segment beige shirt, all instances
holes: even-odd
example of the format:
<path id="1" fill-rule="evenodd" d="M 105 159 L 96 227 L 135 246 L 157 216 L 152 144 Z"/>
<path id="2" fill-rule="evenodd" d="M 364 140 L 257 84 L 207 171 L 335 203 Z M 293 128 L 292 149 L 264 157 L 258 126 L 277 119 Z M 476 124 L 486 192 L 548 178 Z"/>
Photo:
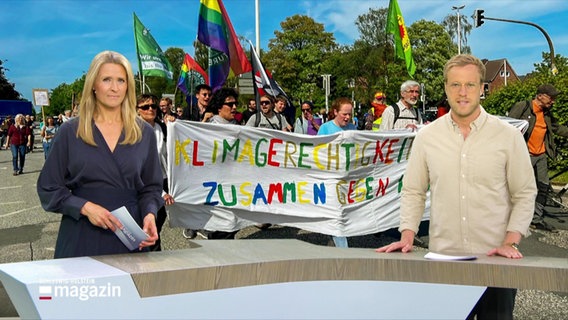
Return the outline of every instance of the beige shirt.
<path id="1" fill-rule="evenodd" d="M 507 231 L 516 231 L 526 236 L 533 214 L 537 189 L 526 144 L 520 130 L 487 113 L 481 107 L 481 114 L 471 125 L 471 131 L 465 141 L 458 127 L 447 114 L 423 128 L 417 133 L 403 180 L 400 230 L 408 229 L 416 232 L 424 211 L 426 196 L 429 187 L 431 194 L 431 202 L 429 240 L 430 250 L 434 252 L 481 254 L 501 245 L 505 237 Z"/>

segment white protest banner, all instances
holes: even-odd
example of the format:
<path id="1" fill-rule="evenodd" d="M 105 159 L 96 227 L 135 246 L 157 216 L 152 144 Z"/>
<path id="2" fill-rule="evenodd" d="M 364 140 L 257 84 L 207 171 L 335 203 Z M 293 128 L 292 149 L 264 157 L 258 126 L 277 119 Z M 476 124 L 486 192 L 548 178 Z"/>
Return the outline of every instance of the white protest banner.
<path id="1" fill-rule="evenodd" d="M 226 231 L 236 230 L 255 223 L 266 222 L 300 228 L 310 231 L 339 236 L 354 236 L 374 233 L 398 226 L 399 195 L 401 188 L 401 180 L 415 133 L 404 131 L 381 132 L 361 131 L 348 131 L 326 136 L 312 136 L 241 126 L 178 121 L 168 124 L 168 174 L 170 185 L 170 194 L 175 198 L 175 204 L 167 207 L 171 226 Z"/>
<path id="2" fill-rule="evenodd" d="M 314 232 L 338 236 L 355 236 L 375 233 L 399 226 L 399 204 L 402 181 L 415 133 L 407 131 L 374 132 L 370 131 L 348 131 L 326 136 L 310 136 L 265 129 L 234 125 L 211 124 L 179 120 L 168 124 L 168 173 L 170 193 L 175 198 L 175 204 L 167 207 L 172 227 L 226 231 L 234 231 L 256 223 L 271 223 L 295 227 Z M 526 130 L 528 123 L 522 120 L 502 118 L 522 131 Z M 423 220 L 429 219 L 429 200 L 428 196 Z"/>

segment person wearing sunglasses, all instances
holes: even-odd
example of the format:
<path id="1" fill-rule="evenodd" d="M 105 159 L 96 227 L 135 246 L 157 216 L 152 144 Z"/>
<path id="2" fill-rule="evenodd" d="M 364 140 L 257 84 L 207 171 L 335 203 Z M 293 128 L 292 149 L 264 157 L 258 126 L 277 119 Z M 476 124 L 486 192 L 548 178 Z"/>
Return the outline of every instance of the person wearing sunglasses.
<path id="1" fill-rule="evenodd" d="M 91 256 L 147 251 L 158 239 L 156 220 L 157 210 L 165 204 L 161 195 L 163 179 L 156 144 L 156 137 L 151 127 L 137 115 L 134 76 L 130 62 L 122 54 L 111 51 L 103 51 L 95 56 L 86 75 L 80 103 L 79 115 L 62 124 L 53 141 L 49 155 L 46 160 L 37 181 L 37 191 L 43 210 L 62 214 L 54 255 L 55 258 Z M 124 226 L 110 211 L 125 206 L 130 215 L 148 236 L 136 249 L 131 251 L 114 232 Z"/>
<path id="2" fill-rule="evenodd" d="M 288 131 L 289 125 L 285 117 L 275 112 L 274 111 L 275 98 L 266 94 L 260 97 L 260 111 L 250 117 L 245 126 L 257 127 L 262 128 L 266 128 L 283 131 Z"/>
<path id="3" fill-rule="evenodd" d="M 212 113 L 213 115 L 208 122 L 219 125 L 236 125 L 238 124 L 235 118 L 238 102 L 238 94 L 233 88 L 221 88 L 213 93 L 208 107 L 206 112 Z M 207 239 L 234 239 L 239 230 L 229 231 L 220 231 L 208 230 L 197 230 L 196 233 L 201 237 Z M 190 228 L 185 230 L 191 230 Z"/>
<path id="4" fill-rule="evenodd" d="M 160 165 L 163 179 L 162 195 L 165 205 L 170 205 L 175 202 L 172 196 L 168 193 L 167 166 L 167 150 L 166 146 L 167 132 L 167 128 L 165 122 L 160 119 L 160 112 L 157 108 L 162 109 L 158 104 L 158 97 L 152 94 L 141 94 L 137 100 L 137 111 L 139 116 L 153 128 L 156 139 L 157 145 L 156 145 L 160 161 Z M 167 216 L 165 206 L 163 206 L 157 211 L 156 223 L 157 231 L 159 237 Z M 159 238 L 154 245 L 150 247 L 150 251 L 161 251 L 161 238 Z M 175 121 L 174 117 L 170 115 L 165 115 L 165 121 Z M 161 104 L 164 100 L 164 97 L 160 102 Z"/>
<path id="5" fill-rule="evenodd" d="M 210 101 L 212 94 L 212 90 L 210 86 L 205 84 L 199 84 L 195 89 L 195 99 L 191 99 L 191 101 L 187 103 L 191 105 L 184 109 L 184 112 L 182 118 L 184 120 L 197 121 L 206 122 L 214 115 L 211 113 L 206 111 Z"/>
<path id="6" fill-rule="evenodd" d="M 214 115 L 207 121 L 211 123 L 224 124 L 237 124 L 235 116 L 237 112 L 238 100 L 238 94 L 234 89 L 230 88 L 221 88 L 214 93 L 211 99 L 207 112 L 210 112 Z"/>
<path id="7" fill-rule="evenodd" d="M 314 106 L 311 101 L 306 101 L 301 104 L 301 114 L 296 120 L 294 127 L 294 132 L 299 133 L 311 135 L 316 135 L 319 129 L 322 124 L 322 119 L 319 117 L 313 114 Z"/>
<path id="8" fill-rule="evenodd" d="M 238 94 L 233 88 L 221 88 L 214 93 L 211 97 L 211 99 L 207 98 L 207 109 L 203 112 L 212 115 L 212 116 L 205 118 L 207 122 L 219 124 L 236 124 L 235 115 L 237 111 L 238 101 Z M 229 232 L 208 230 L 197 230 L 189 228 L 185 228 L 182 233 L 186 239 L 194 239 L 198 235 L 203 238 L 208 239 L 233 239 L 238 231 Z"/>

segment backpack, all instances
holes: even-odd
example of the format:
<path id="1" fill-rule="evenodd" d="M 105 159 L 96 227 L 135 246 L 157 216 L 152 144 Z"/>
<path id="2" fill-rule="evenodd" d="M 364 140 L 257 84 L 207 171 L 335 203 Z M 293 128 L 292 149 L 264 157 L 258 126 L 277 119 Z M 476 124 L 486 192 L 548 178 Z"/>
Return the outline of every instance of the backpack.
<path id="1" fill-rule="evenodd" d="M 280 113 L 274 112 L 274 114 L 276 114 L 280 128 L 274 128 L 274 127 L 270 121 L 268 121 L 274 129 L 282 130 L 282 117 Z M 262 112 L 257 112 L 255 118 L 255 127 L 258 127 L 260 123 L 260 116 L 263 116 Z"/>
<path id="2" fill-rule="evenodd" d="M 418 108 L 414 108 L 416 109 L 416 117 L 408 117 L 406 116 L 400 117 L 400 109 L 398 105 L 396 103 L 392 105 L 394 112 L 394 118 L 393 125 L 396 123 L 398 119 L 407 119 L 414 120 L 420 122 L 421 122 L 421 114 L 419 109 Z"/>

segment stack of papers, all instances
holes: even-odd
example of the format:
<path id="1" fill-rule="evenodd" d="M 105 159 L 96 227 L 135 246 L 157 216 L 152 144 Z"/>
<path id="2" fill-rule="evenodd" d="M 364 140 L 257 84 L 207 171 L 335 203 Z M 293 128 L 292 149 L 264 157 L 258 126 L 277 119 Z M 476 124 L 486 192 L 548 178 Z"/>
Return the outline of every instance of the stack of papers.
<path id="1" fill-rule="evenodd" d="M 477 259 L 477 256 L 472 255 L 466 256 L 461 256 L 449 255 L 441 254 L 430 252 L 428 252 L 424 257 L 424 258 L 432 260 L 441 260 L 445 261 L 460 260 L 473 260 Z"/>
<path id="2" fill-rule="evenodd" d="M 138 225 L 129 212 L 124 206 L 123 206 L 111 212 L 123 225 L 123 229 L 116 228 L 115 233 L 117 236 L 130 251 L 138 249 L 141 242 L 145 240 L 149 237 Z"/>

